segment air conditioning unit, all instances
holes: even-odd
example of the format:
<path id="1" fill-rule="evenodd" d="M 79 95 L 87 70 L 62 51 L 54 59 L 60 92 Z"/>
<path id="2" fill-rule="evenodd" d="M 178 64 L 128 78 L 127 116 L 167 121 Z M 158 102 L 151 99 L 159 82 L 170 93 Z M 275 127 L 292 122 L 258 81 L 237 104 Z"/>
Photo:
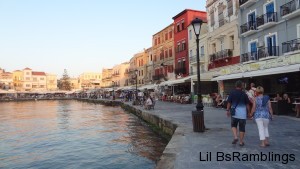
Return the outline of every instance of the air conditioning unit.
<path id="1" fill-rule="evenodd" d="M 257 46 L 259 47 L 263 47 L 264 46 L 264 42 L 263 41 L 259 41 L 261 42 L 258 42 Z"/>

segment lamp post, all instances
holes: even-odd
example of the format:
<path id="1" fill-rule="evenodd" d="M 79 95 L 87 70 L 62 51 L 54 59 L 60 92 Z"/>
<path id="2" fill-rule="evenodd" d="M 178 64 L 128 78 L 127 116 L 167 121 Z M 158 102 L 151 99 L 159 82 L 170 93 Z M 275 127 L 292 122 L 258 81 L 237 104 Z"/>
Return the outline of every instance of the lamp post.
<path id="1" fill-rule="evenodd" d="M 137 105 L 138 96 L 137 85 L 138 82 L 137 81 L 138 74 L 138 70 L 136 68 L 135 72 L 135 76 L 136 86 L 136 94 L 135 101 Z"/>
<path id="2" fill-rule="evenodd" d="M 197 99 L 196 111 L 192 111 L 193 123 L 193 128 L 194 132 L 203 132 L 205 131 L 204 120 L 204 113 L 202 99 L 201 95 L 200 76 L 200 67 L 199 48 L 199 37 L 203 21 L 201 19 L 197 18 L 196 18 L 192 21 L 191 25 L 192 24 L 196 37 L 197 53 Z"/>

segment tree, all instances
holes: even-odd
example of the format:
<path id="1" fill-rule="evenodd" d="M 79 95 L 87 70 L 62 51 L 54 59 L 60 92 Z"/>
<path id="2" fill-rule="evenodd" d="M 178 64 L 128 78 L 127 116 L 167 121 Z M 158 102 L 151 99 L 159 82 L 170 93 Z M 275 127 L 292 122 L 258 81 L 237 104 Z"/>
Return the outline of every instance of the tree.
<path id="1" fill-rule="evenodd" d="M 66 90 L 70 91 L 71 89 L 70 77 L 69 76 L 66 69 L 64 69 L 64 72 L 62 78 L 61 78 L 58 86 L 60 90 Z"/>

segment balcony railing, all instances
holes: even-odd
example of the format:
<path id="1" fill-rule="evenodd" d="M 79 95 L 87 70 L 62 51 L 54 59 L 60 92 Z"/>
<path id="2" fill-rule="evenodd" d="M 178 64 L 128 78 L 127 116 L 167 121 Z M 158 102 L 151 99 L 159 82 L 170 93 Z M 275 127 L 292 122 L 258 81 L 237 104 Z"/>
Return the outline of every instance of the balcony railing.
<path id="1" fill-rule="evenodd" d="M 252 30 L 257 30 L 257 23 L 255 21 L 252 21 L 248 22 L 240 26 L 241 32 L 241 34 L 245 33 Z"/>
<path id="2" fill-rule="evenodd" d="M 221 51 L 220 51 L 214 54 L 210 55 L 210 60 L 213 61 L 221 60 L 229 57 L 232 57 L 233 53 L 232 49 L 226 49 Z"/>
<path id="3" fill-rule="evenodd" d="M 223 26 L 225 24 L 224 17 L 223 19 L 219 19 L 219 27 Z"/>
<path id="4" fill-rule="evenodd" d="M 189 58 L 191 64 L 192 63 L 197 63 L 197 55 L 193 55 L 193 56 Z M 199 58 L 201 63 L 202 60 L 203 62 L 204 55 L 205 54 L 200 54 Z"/>
<path id="5" fill-rule="evenodd" d="M 159 74 L 157 75 L 152 76 L 152 79 L 155 80 L 159 80 L 165 76 L 163 74 Z"/>
<path id="6" fill-rule="evenodd" d="M 119 76 L 121 74 L 119 73 L 116 73 L 112 74 L 112 76 Z"/>
<path id="7" fill-rule="evenodd" d="M 177 68 L 176 70 L 175 68 L 175 73 L 176 75 L 181 74 L 186 74 L 186 68 Z"/>
<path id="8" fill-rule="evenodd" d="M 258 60 L 258 54 L 256 50 L 255 52 L 251 52 L 245 53 L 241 55 L 241 61 L 242 63 L 247 62 L 254 61 Z"/>
<path id="9" fill-rule="evenodd" d="M 273 23 L 278 21 L 277 14 L 277 12 L 270 12 L 272 13 L 267 13 L 263 15 L 259 16 L 256 18 L 257 22 L 257 27 L 259 27 L 267 24 L 268 23 Z"/>
<path id="10" fill-rule="evenodd" d="M 296 39 L 282 43 L 282 52 L 285 53 L 291 52 L 300 51 L 300 38 L 298 39 Z"/>
<path id="11" fill-rule="evenodd" d="M 279 56 L 279 46 L 271 46 L 273 47 L 259 48 L 258 49 L 258 59 L 264 59 L 270 57 Z"/>
<path id="12" fill-rule="evenodd" d="M 281 16 L 285 16 L 292 13 L 297 10 L 300 9 L 300 1 L 298 0 L 293 0 L 285 4 L 280 7 L 280 12 Z"/>

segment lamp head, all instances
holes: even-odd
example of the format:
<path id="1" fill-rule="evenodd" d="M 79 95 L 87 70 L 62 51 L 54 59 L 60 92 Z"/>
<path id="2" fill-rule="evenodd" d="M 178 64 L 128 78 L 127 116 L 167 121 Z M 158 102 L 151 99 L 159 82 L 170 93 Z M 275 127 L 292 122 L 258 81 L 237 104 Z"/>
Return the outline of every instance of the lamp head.
<path id="1" fill-rule="evenodd" d="M 198 37 L 199 37 L 202 23 L 203 23 L 203 20 L 199 19 L 200 18 L 195 18 L 191 23 L 193 26 L 195 35 Z"/>

